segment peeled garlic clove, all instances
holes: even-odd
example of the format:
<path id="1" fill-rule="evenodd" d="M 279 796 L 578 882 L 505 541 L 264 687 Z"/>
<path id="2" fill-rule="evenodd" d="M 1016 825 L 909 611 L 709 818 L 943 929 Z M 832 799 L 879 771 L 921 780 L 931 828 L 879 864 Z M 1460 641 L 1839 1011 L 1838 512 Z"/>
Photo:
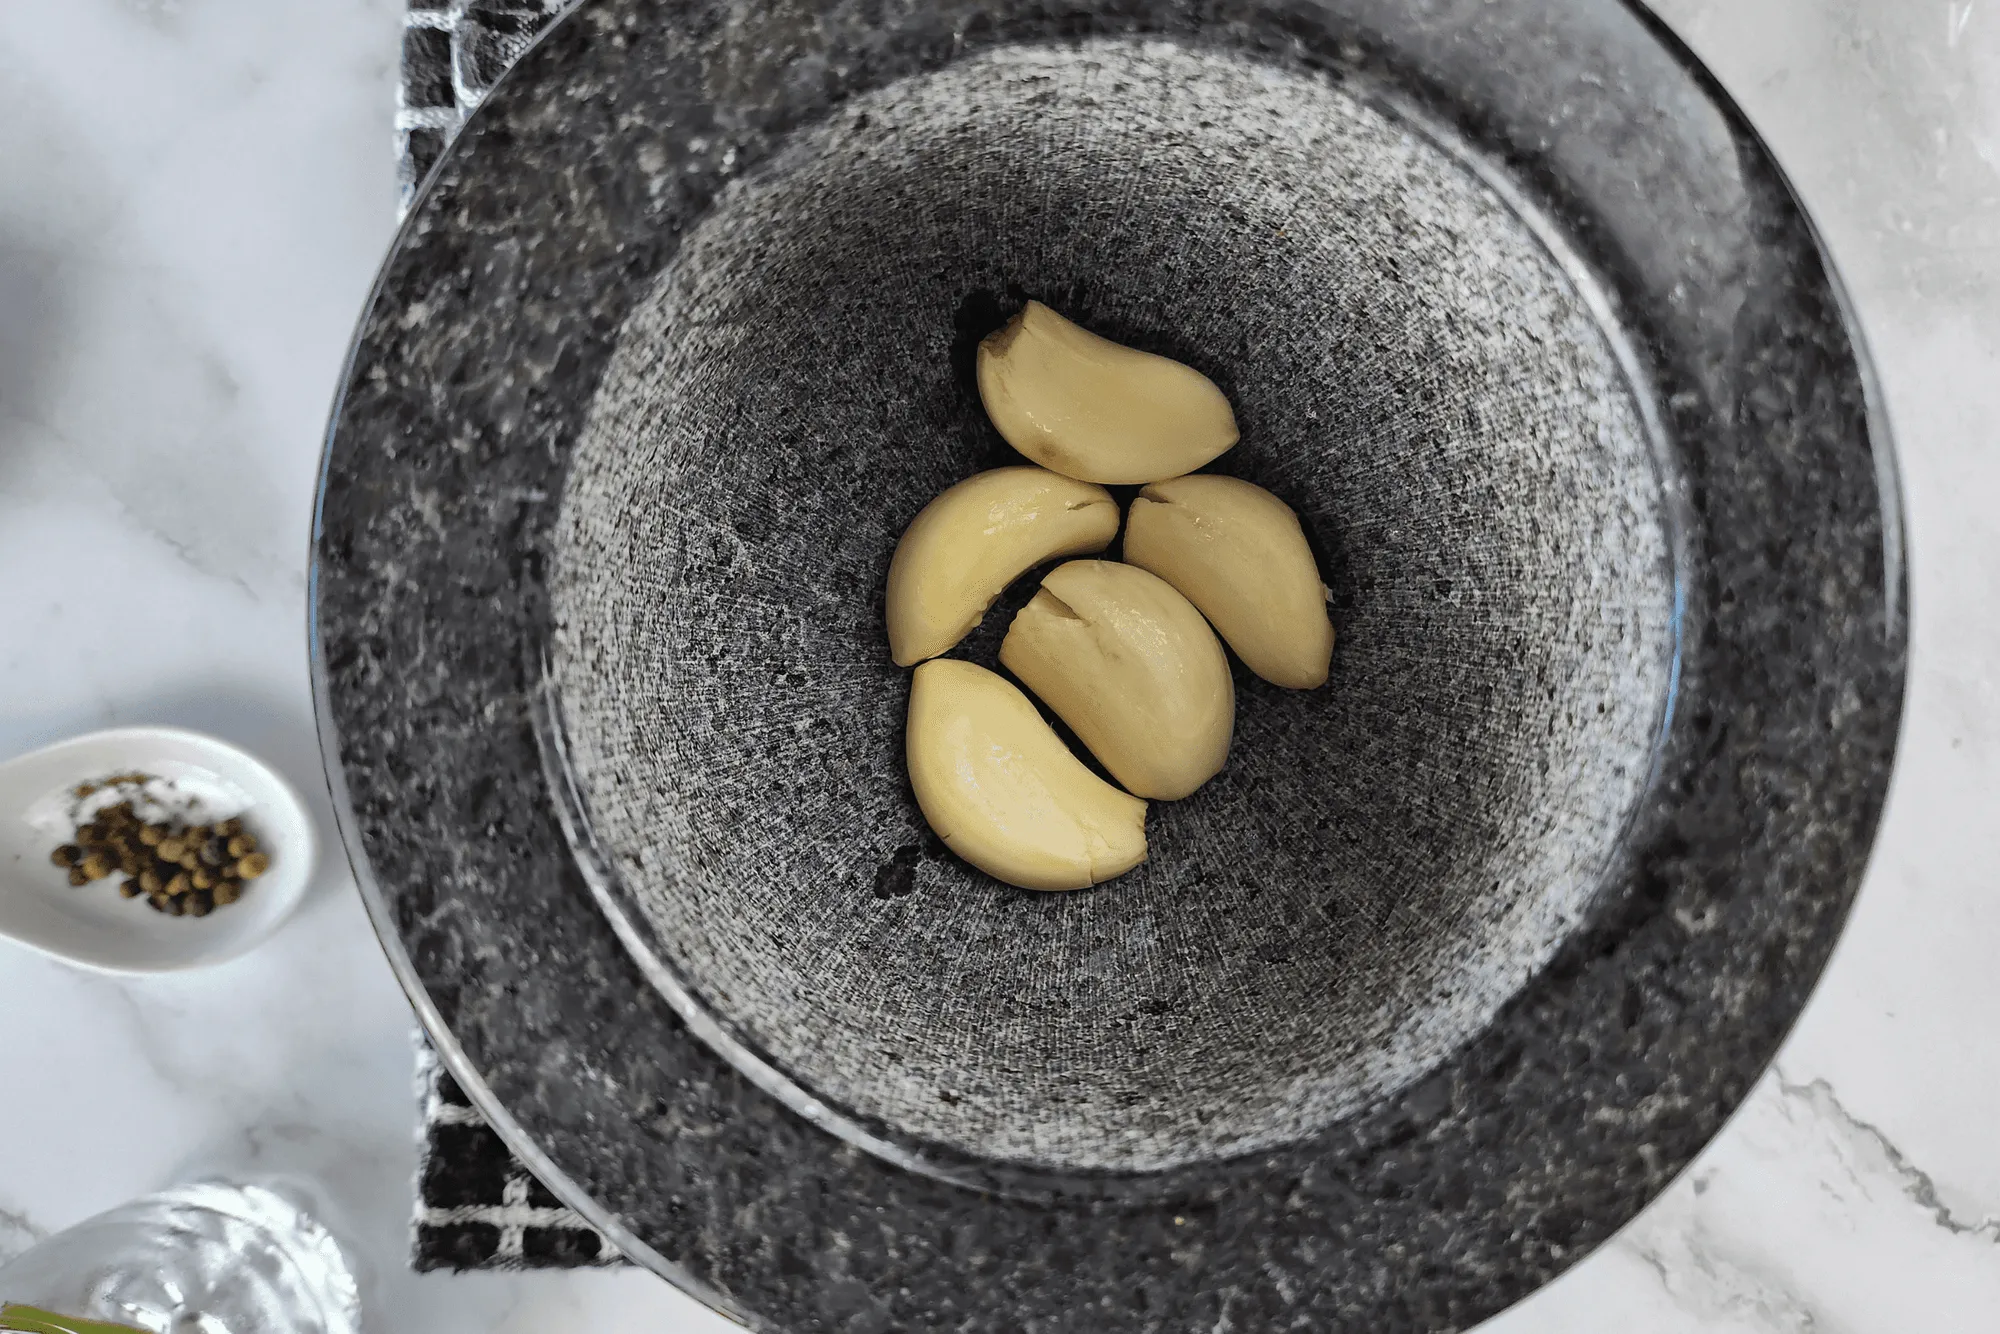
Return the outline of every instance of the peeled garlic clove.
<path id="1" fill-rule="evenodd" d="M 923 663 L 913 675 L 905 755 L 917 801 L 931 827 L 960 858 L 1010 885 L 1033 890 L 1079 890 L 1112 878 L 1146 860 L 1145 803 L 1103 782 L 1070 752 L 1021 691 L 995 673 L 963 661 L 941 659 Z"/>
<path id="2" fill-rule="evenodd" d="M 1102 488 L 1035 467 L 1019 466 L 980 473 L 947 489 L 921 511 L 900 540 L 889 571 L 886 604 L 889 640 L 895 663 L 905 667 L 947 651 L 980 622 L 989 604 L 1018 576 L 1044 561 L 1102 550 L 1116 534 L 1120 520 L 1115 500 Z"/>
<path id="3" fill-rule="evenodd" d="M 977 360 L 978 386 L 988 415 L 1007 442 L 1033 461 L 1071 477 L 1104 484 L 1142 484 L 1189 473 L 1232 447 L 1239 438 L 1228 399 L 1205 375 L 1171 359 L 1131 349 L 1088 332 L 1039 302 L 1030 302 L 1011 322 L 981 342 Z"/>
<path id="4" fill-rule="evenodd" d="M 1325 589 L 1296 515 L 1282 501 L 1260 487 L 1228 477 L 1201 474 L 1149 485 L 1132 504 L 1123 551 L 1125 560 L 1159 575 L 1196 605 L 1253 672 L 1276 685 L 1297 689 L 1315 688 L 1327 680 L 1335 633 L 1327 613 Z"/>
<path id="5" fill-rule="evenodd" d="M 1016 616 L 1001 647 L 1000 662 L 1062 719 L 1121 785 L 1136 796 L 1176 800 L 1192 793 L 1222 768 L 1230 746 L 1234 714 L 1233 688 L 1224 650 L 1198 611 L 1166 582 L 1134 566 L 1104 561 L 1073 561 L 1050 573 L 1033 599 Z"/>

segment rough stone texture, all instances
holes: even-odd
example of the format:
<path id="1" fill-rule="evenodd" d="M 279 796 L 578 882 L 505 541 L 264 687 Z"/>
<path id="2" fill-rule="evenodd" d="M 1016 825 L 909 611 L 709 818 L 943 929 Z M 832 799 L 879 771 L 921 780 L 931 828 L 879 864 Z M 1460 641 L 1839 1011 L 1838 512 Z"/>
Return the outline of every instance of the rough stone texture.
<path id="1" fill-rule="evenodd" d="M 1860 874 L 1893 754 L 1902 678 L 1901 558 L 1887 438 L 1869 421 L 1865 372 L 1809 230 L 1760 145 L 1679 49 L 1610 0 L 1520 6 L 1369 0 L 1148 4 L 661 4 L 600 0 L 528 54 L 472 122 L 416 210 L 365 320 L 329 452 L 314 576 L 315 656 L 330 768 L 350 849 L 394 960 L 450 1035 L 444 1050 L 474 1097 L 648 1262 L 768 1330 L 1449 1330 L 1471 1324 L 1553 1276 L 1637 1211 L 1719 1126 L 1778 1045 L 1831 947 Z M 1609 881 L 1556 954 L 1472 1041 L 1417 1083 L 1292 1146 L 1156 1173 L 971 1191 L 866 1153 L 770 1097 L 688 1030 L 614 932 L 566 844 L 542 749 L 550 544 L 568 460 L 621 328 L 723 188 L 848 98 L 1003 44 L 1137 32 L 1393 89 L 1483 150 L 1533 207 L 1553 217 L 1596 272 L 1654 385 L 1681 482 L 1682 657 L 1665 751 Z"/>
<path id="2" fill-rule="evenodd" d="M 1063 1169 L 1155 1169 L 1294 1141 L 1412 1081 L 1476 1033 L 1582 917 L 1647 775 L 1670 677 L 1673 592 L 1655 455 L 1612 349 L 1553 257 L 1478 177 L 1410 129 L 1318 79 L 1179 48 L 1094 42 L 1072 51 L 985 55 L 855 100 L 717 201 L 624 330 L 574 457 L 553 544 L 554 674 L 572 767 L 613 891 L 679 988 L 812 1094 L 889 1136 Z M 1229 390 L 1246 440 L 1218 463 L 1290 500 L 1327 549 L 1341 634 L 1332 685 L 1306 694 L 1241 677 L 1238 739 L 1226 771 L 1189 801 L 1152 806 L 1149 861 L 1102 892 L 1053 898 L 1010 891 L 931 845 L 901 770 L 908 674 L 889 661 L 881 619 L 882 581 L 899 531 L 940 490 L 1006 453 L 954 348 L 981 330 L 961 325 L 1019 289 L 1204 368 Z M 918 854 L 906 896 L 874 889 L 899 855 Z"/>

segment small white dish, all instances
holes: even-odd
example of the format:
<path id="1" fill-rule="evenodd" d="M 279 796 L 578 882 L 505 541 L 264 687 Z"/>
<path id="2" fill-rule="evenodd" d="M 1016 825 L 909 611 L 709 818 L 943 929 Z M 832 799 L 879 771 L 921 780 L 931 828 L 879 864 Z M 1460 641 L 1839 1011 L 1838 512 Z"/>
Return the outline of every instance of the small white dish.
<path id="1" fill-rule="evenodd" d="M 271 935 L 304 899 L 318 857 L 313 823 L 297 791 L 267 765 L 232 745 L 198 733 L 167 727 L 130 727 L 73 738 L 0 764 L 0 934 L 65 961 L 113 973 L 157 973 L 207 966 L 239 956 Z M 174 917 L 151 910 L 143 900 L 121 898 L 118 875 L 79 887 L 70 887 L 65 870 L 52 864 L 50 854 L 65 838 L 52 836 L 48 822 L 52 799 L 79 785 L 134 772 L 204 780 L 244 798 L 243 818 L 271 859 L 270 870 L 252 882 L 240 900 L 202 917 Z"/>

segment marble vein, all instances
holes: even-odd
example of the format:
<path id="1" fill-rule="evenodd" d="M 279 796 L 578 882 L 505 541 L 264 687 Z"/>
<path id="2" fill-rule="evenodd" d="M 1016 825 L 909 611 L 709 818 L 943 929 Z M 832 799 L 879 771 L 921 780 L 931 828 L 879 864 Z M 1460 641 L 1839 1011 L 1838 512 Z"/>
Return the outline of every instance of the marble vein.
<path id="1" fill-rule="evenodd" d="M 1787 1280 L 1737 1253 L 1698 1219 L 1692 1217 L 1679 1229 L 1655 1229 L 1656 1236 L 1633 1239 L 1629 1249 L 1653 1272 L 1666 1295 L 1688 1314 L 1704 1322 L 1726 1319 L 1741 1321 L 1760 1334 L 1837 1334 L 1843 1327 L 1830 1320 Z"/>
<path id="2" fill-rule="evenodd" d="M 0 1207 L 0 1262 L 34 1244 L 48 1235 L 47 1231 L 33 1220 L 26 1212 Z"/>
<path id="3" fill-rule="evenodd" d="M 1781 1068 L 1773 1070 L 1778 1090 L 1786 1097 L 1803 1101 L 1814 1113 L 1851 1138 L 1872 1147 L 1881 1155 L 1905 1196 L 1926 1211 L 1938 1227 L 1954 1235 L 1974 1237 L 1993 1244 L 2000 1244 L 2000 1218 L 1989 1214 L 1975 1221 L 1966 1221 L 1941 1199 L 1937 1182 L 1932 1175 L 1917 1165 L 1881 1128 L 1849 1111 L 1829 1081 L 1820 1077 L 1797 1083 L 1787 1078 Z"/>

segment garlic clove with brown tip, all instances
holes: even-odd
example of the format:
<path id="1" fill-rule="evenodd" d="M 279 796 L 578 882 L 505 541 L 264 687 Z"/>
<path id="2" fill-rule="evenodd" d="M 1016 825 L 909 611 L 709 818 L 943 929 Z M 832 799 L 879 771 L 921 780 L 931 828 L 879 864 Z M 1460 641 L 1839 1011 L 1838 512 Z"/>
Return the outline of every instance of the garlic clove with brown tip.
<path id="1" fill-rule="evenodd" d="M 1239 433 L 1228 399 L 1205 375 L 1179 362 L 1122 345 L 1089 332 L 1039 302 L 1031 301 L 1013 320 L 979 344 L 976 379 L 987 414 L 1010 445 L 1043 467 L 1086 481 L 1107 484 L 1142 484 L 1189 473 L 1235 445 Z"/>

